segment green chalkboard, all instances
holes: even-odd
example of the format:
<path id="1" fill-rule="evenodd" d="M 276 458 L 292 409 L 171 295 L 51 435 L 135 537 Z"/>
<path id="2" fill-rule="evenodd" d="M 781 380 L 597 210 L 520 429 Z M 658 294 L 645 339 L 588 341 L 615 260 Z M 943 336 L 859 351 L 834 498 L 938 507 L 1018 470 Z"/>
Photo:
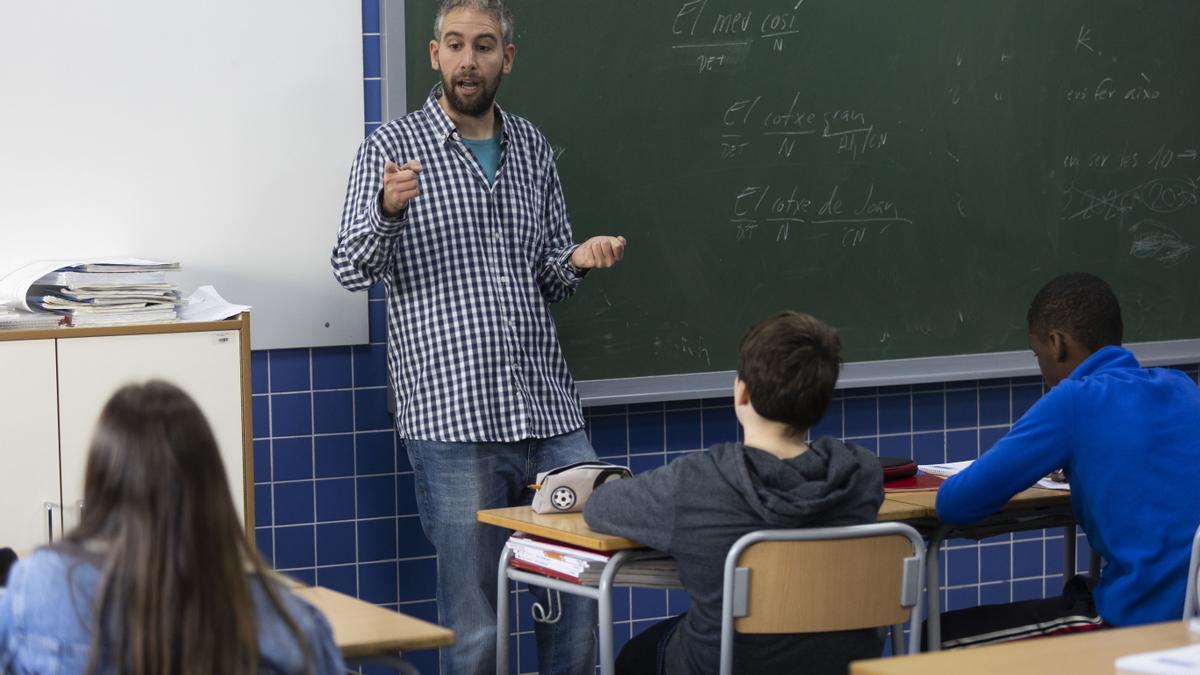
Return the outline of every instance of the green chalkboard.
<path id="1" fill-rule="evenodd" d="M 513 72 L 500 87 L 500 105 L 537 123 L 555 148 L 577 240 L 596 234 L 623 234 L 630 241 L 625 263 L 590 275 L 577 295 L 555 309 L 569 365 L 580 380 L 717 371 L 734 368 L 738 340 L 747 326 L 781 308 L 808 311 L 840 329 L 848 362 L 1025 349 L 1024 313 L 1033 293 L 1061 271 L 1093 270 L 1115 285 L 1125 311 L 1127 342 L 1200 337 L 1200 207 L 1196 206 L 1200 174 L 1200 3 L 1193 0 L 908 0 L 512 0 L 518 50 Z M 434 2 L 407 1 L 409 107 L 422 103 L 437 76 L 427 66 Z"/>

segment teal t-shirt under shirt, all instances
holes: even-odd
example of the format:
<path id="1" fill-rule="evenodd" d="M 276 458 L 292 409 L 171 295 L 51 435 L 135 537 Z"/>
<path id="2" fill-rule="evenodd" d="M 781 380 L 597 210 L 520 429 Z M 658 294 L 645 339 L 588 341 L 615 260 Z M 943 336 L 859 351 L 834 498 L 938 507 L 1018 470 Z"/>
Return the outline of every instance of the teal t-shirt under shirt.
<path id="1" fill-rule="evenodd" d="M 475 157 L 489 182 L 494 183 L 500 157 L 500 137 L 498 133 L 493 138 L 482 140 L 474 140 L 463 138 L 463 142 Z"/>

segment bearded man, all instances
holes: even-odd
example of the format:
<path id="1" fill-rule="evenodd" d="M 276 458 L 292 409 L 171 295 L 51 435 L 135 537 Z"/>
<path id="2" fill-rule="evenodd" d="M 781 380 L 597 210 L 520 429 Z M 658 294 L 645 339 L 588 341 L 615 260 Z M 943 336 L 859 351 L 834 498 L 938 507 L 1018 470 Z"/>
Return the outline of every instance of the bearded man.
<path id="1" fill-rule="evenodd" d="M 429 47 L 431 66 L 441 77 L 421 109 L 383 125 L 362 143 L 350 176 L 342 221 L 331 260 L 336 278 L 347 290 L 365 290 L 382 281 L 386 299 L 388 371 L 396 396 L 396 427 L 412 462 L 421 525 L 438 552 L 437 600 L 440 622 L 456 631 L 456 644 L 442 653 L 443 673 L 483 673 L 495 669 L 496 567 L 507 532 L 476 522 L 476 510 L 528 503 L 538 471 L 596 457 L 586 435 L 578 395 L 561 350 L 549 305 L 570 296 L 589 269 L 610 267 L 623 258 L 624 237 L 599 236 L 575 245 L 550 144 L 529 121 L 502 111 L 494 100 L 503 76 L 511 72 L 516 52 L 511 15 L 501 0 L 442 0 Z M 541 673 L 593 673 L 594 664 L 594 601 L 565 595 L 559 621 L 536 626 Z"/>

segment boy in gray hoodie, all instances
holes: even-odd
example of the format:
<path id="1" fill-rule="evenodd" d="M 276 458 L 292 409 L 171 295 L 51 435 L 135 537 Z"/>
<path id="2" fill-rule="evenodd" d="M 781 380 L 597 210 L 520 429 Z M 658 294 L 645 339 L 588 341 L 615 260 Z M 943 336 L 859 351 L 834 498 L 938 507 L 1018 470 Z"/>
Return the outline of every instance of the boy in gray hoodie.
<path id="1" fill-rule="evenodd" d="M 685 614 L 664 621 L 631 638 L 617 659 L 617 672 L 683 675 L 717 672 L 719 662 L 723 564 L 729 548 L 742 535 L 760 529 L 839 526 L 874 522 L 883 498 L 882 473 L 878 460 L 869 450 L 825 436 L 808 444 L 805 433 L 821 419 L 831 401 L 840 366 L 840 340 L 835 331 L 807 314 L 783 311 L 753 326 L 742 339 L 734 388 L 735 411 L 744 431 L 744 443 L 724 443 L 680 458 L 663 467 L 626 480 L 611 481 L 597 488 L 585 506 L 584 519 L 593 530 L 627 537 L 674 557 L 691 606 Z M 846 673 L 849 661 L 881 655 L 882 635 L 874 629 L 822 633 L 736 636 L 734 671 L 741 673 Z"/>

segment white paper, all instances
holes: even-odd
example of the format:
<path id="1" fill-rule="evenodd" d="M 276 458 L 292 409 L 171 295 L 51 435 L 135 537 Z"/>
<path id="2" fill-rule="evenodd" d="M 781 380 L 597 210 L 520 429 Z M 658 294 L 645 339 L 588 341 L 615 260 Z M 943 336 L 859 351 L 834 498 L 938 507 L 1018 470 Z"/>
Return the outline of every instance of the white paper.
<path id="1" fill-rule="evenodd" d="M 1200 644 L 1194 644 L 1189 646 L 1178 648 L 1137 654 L 1121 657 L 1115 660 L 1115 668 L 1121 672 L 1134 673 L 1142 673 L 1150 675 L 1176 675 L 1194 674 L 1200 672 Z"/>
<path id="2" fill-rule="evenodd" d="M 198 288 L 187 298 L 186 303 L 179 308 L 180 319 L 184 321 L 213 321 L 222 320 L 252 308 L 248 305 L 240 305 L 229 303 L 210 284 Z"/>
<path id="3" fill-rule="evenodd" d="M 967 460 L 963 461 L 939 464 L 919 465 L 918 469 L 923 472 L 932 475 L 943 477 L 949 477 L 961 472 L 972 464 L 974 460 Z M 1069 483 L 1065 482 L 1060 482 L 1052 480 L 1047 477 L 1043 477 L 1034 486 L 1040 488 L 1063 491 L 1070 491 Z"/>
<path id="4" fill-rule="evenodd" d="M 0 303 L 29 311 L 33 311 L 26 302 L 26 297 L 31 286 L 41 277 L 62 267 L 78 264 L 78 261 L 62 260 L 44 260 L 35 261 L 15 269 L 0 277 Z"/>

